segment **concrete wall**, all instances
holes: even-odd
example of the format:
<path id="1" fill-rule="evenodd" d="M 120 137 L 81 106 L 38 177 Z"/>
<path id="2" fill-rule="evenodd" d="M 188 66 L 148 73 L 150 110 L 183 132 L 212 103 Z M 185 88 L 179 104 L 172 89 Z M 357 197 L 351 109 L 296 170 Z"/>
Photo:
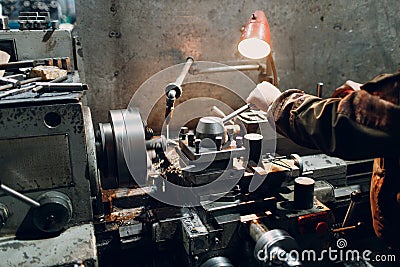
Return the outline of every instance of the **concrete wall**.
<path id="1" fill-rule="evenodd" d="M 288 88 L 297 87 L 311 93 L 315 93 L 316 83 L 322 81 L 325 85 L 324 96 L 329 96 L 333 89 L 348 79 L 364 82 L 383 72 L 395 72 L 400 66 L 400 19 L 398 15 L 400 4 L 399 0 L 388 0 L 376 1 L 372 0 L 354 1 L 343 0 L 329 1 L 320 0 L 304 1 L 282 0 L 259 0 L 245 1 L 223 0 L 141 0 L 137 1 L 97 0 L 76 0 L 76 9 L 79 32 L 82 42 L 85 67 L 86 81 L 91 87 L 88 98 L 95 122 L 106 121 L 108 109 L 125 108 L 139 86 L 154 74 L 177 63 L 182 63 L 190 54 L 197 60 L 236 63 L 246 60 L 238 54 L 236 47 L 240 34 L 240 29 L 254 10 L 261 9 L 266 13 L 271 29 L 272 47 L 282 90 Z M 227 95 L 223 88 L 205 89 L 184 86 L 184 99 L 189 99 L 193 96 L 208 96 L 223 100 L 234 108 L 242 104 L 241 100 Z M 159 100 L 159 106 L 148 120 L 150 125 L 158 130 L 163 114 L 163 101 Z M 256 81 L 255 72 L 246 72 L 252 79 Z"/>

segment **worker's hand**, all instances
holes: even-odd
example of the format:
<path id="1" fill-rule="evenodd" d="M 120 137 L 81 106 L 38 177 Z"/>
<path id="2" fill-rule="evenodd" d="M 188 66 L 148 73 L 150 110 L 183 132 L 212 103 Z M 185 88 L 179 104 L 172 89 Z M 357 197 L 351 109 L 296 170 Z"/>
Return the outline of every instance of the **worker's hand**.
<path id="1" fill-rule="evenodd" d="M 362 85 L 361 83 L 353 82 L 355 81 L 348 80 L 347 82 L 335 90 L 331 97 L 337 97 L 341 98 L 344 97 L 352 92 L 359 90 Z"/>
<path id="2" fill-rule="evenodd" d="M 281 95 L 281 93 L 278 88 L 277 88 L 273 85 L 270 83 L 264 81 L 256 86 L 256 87 L 250 94 L 246 101 L 248 103 L 255 105 L 257 108 L 266 112 L 271 104 L 272 104 L 277 97 Z"/>

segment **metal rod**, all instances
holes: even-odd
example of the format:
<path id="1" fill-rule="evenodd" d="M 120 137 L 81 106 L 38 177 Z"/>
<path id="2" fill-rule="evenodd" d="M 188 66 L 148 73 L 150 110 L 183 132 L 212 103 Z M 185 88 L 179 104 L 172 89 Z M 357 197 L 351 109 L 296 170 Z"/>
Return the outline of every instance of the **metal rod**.
<path id="1" fill-rule="evenodd" d="M 253 107 L 253 105 L 249 103 L 250 104 L 247 104 L 243 106 L 235 111 L 226 116 L 222 119 L 222 122 L 225 123 L 238 115 L 243 112 L 252 107 Z"/>
<path id="2" fill-rule="evenodd" d="M 27 85 L 29 86 L 14 89 L 0 93 L 0 98 L 1 98 L 12 95 L 17 94 L 23 93 L 28 91 L 36 87 L 36 85 Z"/>
<path id="3" fill-rule="evenodd" d="M 13 88 L 18 87 L 18 85 L 22 85 L 34 82 L 40 81 L 43 79 L 40 77 L 34 77 L 36 78 L 25 79 L 27 80 L 18 81 L 15 83 L 11 83 L 6 85 L 0 86 L 0 91 L 8 89 L 12 89 Z M 6 78 L 9 76 L 5 77 Z"/>
<path id="4" fill-rule="evenodd" d="M 22 68 L 28 67 L 32 67 L 35 65 L 35 61 L 33 60 L 27 60 L 23 61 L 11 62 L 0 64 L 0 70 L 6 70 Z"/>
<path id="5" fill-rule="evenodd" d="M 48 82 L 38 82 L 34 85 L 38 86 L 42 86 L 44 91 L 49 90 L 51 91 L 62 92 L 81 91 L 88 90 L 88 86 L 87 84 L 79 83 L 66 83 Z"/>
<path id="6" fill-rule="evenodd" d="M 10 195 L 20 200 L 33 207 L 40 207 L 41 205 L 40 203 L 22 194 L 3 184 L 1 184 L 0 187 L 1 189 Z"/>
<path id="7" fill-rule="evenodd" d="M 63 75 L 65 76 L 61 76 L 53 80 L 49 81 L 51 83 L 59 83 L 64 81 L 68 79 L 68 75 Z"/>
<path id="8" fill-rule="evenodd" d="M 333 229 L 332 232 L 334 233 L 338 233 L 350 230 L 356 229 L 359 226 L 357 225 L 353 225 L 351 226 L 342 227 L 335 229 Z"/>
<path id="9" fill-rule="evenodd" d="M 5 84 L 7 85 L 0 86 L 0 91 L 10 89 L 14 87 L 15 85 L 11 83 L 9 84 Z"/>
<path id="10" fill-rule="evenodd" d="M 223 111 L 216 106 L 212 106 L 211 110 L 217 114 L 218 116 L 225 117 L 226 115 Z"/>
<path id="11" fill-rule="evenodd" d="M 181 86 L 181 85 L 191 66 L 194 61 L 195 60 L 191 57 L 188 57 L 186 60 L 186 62 L 180 74 L 176 80 L 175 83 L 176 85 Z"/>
<path id="12" fill-rule="evenodd" d="M 357 191 L 353 191 L 350 195 L 350 203 L 347 211 L 345 215 L 345 217 L 341 226 L 342 228 L 347 226 L 348 222 L 349 222 L 352 215 L 353 215 L 356 204 L 361 198 L 361 192 Z"/>
<path id="13" fill-rule="evenodd" d="M 222 118 L 226 116 L 226 114 L 216 106 L 213 106 L 211 109 L 211 111 L 215 113 L 218 116 L 222 117 Z M 228 121 L 228 122 L 233 125 L 235 123 L 231 120 Z"/>
<path id="14" fill-rule="evenodd" d="M 33 77 L 35 78 L 31 78 L 24 80 L 20 81 L 21 86 L 22 85 L 34 82 L 41 81 L 42 79 L 42 77 Z"/>
<path id="15" fill-rule="evenodd" d="M 214 67 L 202 69 L 195 69 L 193 72 L 193 74 L 216 73 L 219 72 L 224 72 L 237 71 L 235 70 L 241 71 L 254 70 L 258 70 L 262 69 L 262 66 L 259 64 L 249 64 L 245 65 L 236 65 L 232 66 Z"/>
<path id="16" fill-rule="evenodd" d="M 354 211 L 355 203 L 354 201 L 351 201 L 347 211 L 345 215 L 345 217 L 343 221 L 341 226 L 342 228 L 346 227 L 346 226 L 348 223 L 349 219 L 353 212 Z"/>

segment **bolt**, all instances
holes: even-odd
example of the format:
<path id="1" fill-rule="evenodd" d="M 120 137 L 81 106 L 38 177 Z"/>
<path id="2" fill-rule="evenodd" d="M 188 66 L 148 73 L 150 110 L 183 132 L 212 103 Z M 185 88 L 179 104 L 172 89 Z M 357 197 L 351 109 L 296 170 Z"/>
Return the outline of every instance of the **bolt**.
<path id="1" fill-rule="evenodd" d="M 189 132 L 188 134 L 187 132 L 188 144 L 189 146 L 194 147 L 194 141 L 195 137 L 193 132 Z"/>
<path id="2" fill-rule="evenodd" d="M 188 132 L 188 127 L 181 127 L 180 129 L 180 133 L 179 133 L 181 140 L 186 140 L 186 135 Z"/>
<path id="3" fill-rule="evenodd" d="M 221 149 L 222 142 L 222 138 L 221 136 L 217 136 L 215 139 L 215 142 L 217 151 L 220 151 Z"/>
<path id="4" fill-rule="evenodd" d="M 200 153 L 200 147 L 201 139 L 196 139 L 195 142 L 195 153 L 198 154 Z"/>

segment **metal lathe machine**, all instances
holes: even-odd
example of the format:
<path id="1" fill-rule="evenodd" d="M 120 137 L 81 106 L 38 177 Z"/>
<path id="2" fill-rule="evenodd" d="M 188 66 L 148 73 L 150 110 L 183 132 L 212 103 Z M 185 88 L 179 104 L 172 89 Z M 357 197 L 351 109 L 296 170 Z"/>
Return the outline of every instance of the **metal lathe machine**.
<path id="1" fill-rule="evenodd" d="M 0 79 L 0 248 L 0 266 L 194 266 L 198 267 L 233 266 L 298 266 L 310 264 L 293 257 L 293 251 L 313 250 L 317 252 L 336 245 L 337 240 L 345 238 L 348 247 L 358 248 L 373 235 L 370 224 L 368 197 L 371 160 L 351 162 L 302 149 L 281 136 L 270 139 L 263 127 L 268 127 L 268 119 L 260 111 L 248 110 L 227 118 L 211 116 L 200 118 L 194 126 L 181 125 L 175 137 L 160 135 L 142 120 L 141 110 L 131 107 L 121 110 L 110 110 L 108 122 L 93 125 L 89 107 L 85 103 L 86 84 L 81 84 L 74 73 L 79 64 L 74 57 L 74 39 L 69 31 L 51 29 L 38 31 L 26 30 L 0 32 L 0 46 L 16 58 L 13 62 L 0 64 L 6 75 Z M 31 78 L 29 74 L 37 65 L 56 66 L 67 71 L 65 80 L 57 78 L 44 81 L 42 76 Z M 179 82 L 166 87 L 166 118 L 172 116 L 173 102 L 182 93 Z M 20 41 L 26 35 L 38 40 L 36 52 L 28 55 Z M 53 54 L 40 48 L 47 43 L 42 39 L 61 45 L 64 37 L 72 47 L 53 47 Z M 353 266 L 344 260 L 333 262 L 326 259 L 325 265 Z M 185 63 L 184 72 L 189 71 L 190 65 Z"/>

